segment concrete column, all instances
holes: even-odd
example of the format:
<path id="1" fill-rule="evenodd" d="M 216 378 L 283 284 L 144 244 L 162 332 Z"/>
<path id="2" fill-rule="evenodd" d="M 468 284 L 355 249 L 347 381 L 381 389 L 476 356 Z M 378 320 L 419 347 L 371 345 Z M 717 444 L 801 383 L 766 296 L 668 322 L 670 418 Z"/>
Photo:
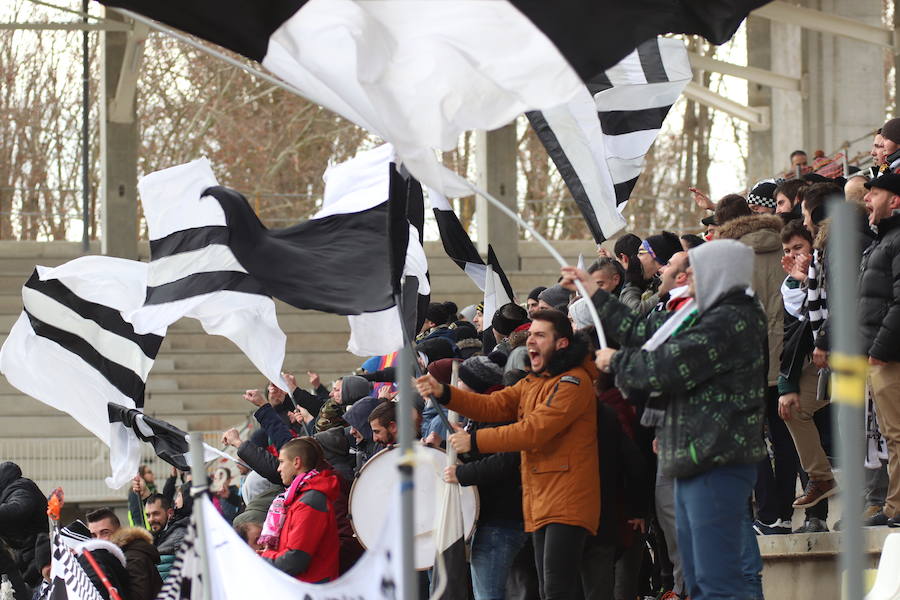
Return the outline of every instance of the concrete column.
<path id="1" fill-rule="evenodd" d="M 476 152 L 478 183 L 479 187 L 498 199 L 518 214 L 516 186 L 517 172 L 517 146 L 516 123 L 514 122 L 504 127 L 491 131 L 477 131 L 476 136 Z M 491 206 L 488 202 L 479 196 L 476 201 L 476 220 L 478 228 L 477 244 L 480 253 L 486 253 L 489 242 L 493 248 L 505 272 L 519 270 L 520 266 L 518 246 L 518 226 L 510 218 Z"/>
<path id="2" fill-rule="evenodd" d="M 771 88 L 771 102 L 772 174 L 779 174 L 787 170 L 790 164 L 789 154 L 796 149 L 806 149 L 804 137 L 804 119 L 803 92 L 795 91 Z M 770 25 L 771 53 L 771 70 L 776 73 L 801 78 L 803 73 L 802 32 L 800 26 L 784 24 L 772 21 Z"/>
<path id="3" fill-rule="evenodd" d="M 750 131 L 748 137 L 749 146 L 745 184 L 749 187 L 759 180 L 773 176 L 773 157 L 772 153 L 773 137 L 772 128 L 764 131 Z M 772 68 L 772 39 L 770 20 L 759 17 L 750 16 L 747 20 L 747 40 L 748 66 L 769 70 Z M 753 107 L 772 106 L 772 88 L 748 81 L 748 94 L 747 105 Z M 774 123 L 775 117 L 773 113 L 772 118 Z"/>
<path id="4" fill-rule="evenodd" d="M 102 254 L 132 259 L 138 259 L 137 176 L 138 126 L 134 103 L 128 108 L 129 122 L 113 122 L 110 118 L 110 105 L 115 97 L 126 51 L 129 33 L 105 31 L 101 33 L 101 56 L 102 62 L 100 92 L 100 146 L 101 180 L 100 186 L 102 239 L 101 246 Z M 106 18 L 115 21 L 125 21 L 123 17 L 113 11 L 106 11 Z"/>
<path id="5" fill-rule="evenodd" d="M 853 140 L 880 126 L 885 121 L 886 85 L 883 51 L 878 46 L 833 35 L 804 31 L 804 51 L 809 73 L 809 90 L 806 114 L 806 137 L 809 154 L 818 149 L 830 152 L 840 149 L 844 142 Z M 805 0 L 805 6 L 873 25 L 882 26 L 882 0 Z M 851 145 L 849 152 L 850 157 L 869 148 L 871 140 L 867 137 Z"/>

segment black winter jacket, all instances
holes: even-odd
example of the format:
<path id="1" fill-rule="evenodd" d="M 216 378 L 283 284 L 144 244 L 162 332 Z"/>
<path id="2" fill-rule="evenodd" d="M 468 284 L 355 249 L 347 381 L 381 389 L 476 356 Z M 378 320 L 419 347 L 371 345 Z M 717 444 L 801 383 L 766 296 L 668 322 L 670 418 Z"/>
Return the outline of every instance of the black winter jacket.
<path id="1" fill-rule="evenodd" d="M 900 213 L 879 221 L 876 240 L 864 251 L 860 267 L 860 298 L 859 302 L 860 328 L 867 355 L 886 362 L 900 361 Z"/>
<path id="2" fill-rule="evenodd" d="M 477 485 L 479 494 L 479 524 L 494 524 L 524 527 L 522 507 L 522 488 L 520 470 L 520 452 L 507 452 L 482 455 L 473 452 L 462 457 L 464 463 L 457 466 L 457 479 L 462 486 Z M 477 430 L 502 424 L 480 424 L 472 421 L 472 428 Z"/>
<path id="3" fill-rule="evenodd" d="M 0 538 L 12 551 L 14 560 L 25 582 L 32 587 L 36 586 L 41 579 L 40 570 L 41 566 L 35 564 L 35 548 L 38 535 L 47 533 L 47 501 L 43 494 L 33 481 L 22 476 L 21 468 L 16 464 L 8 461 L 0 464 Z"/>

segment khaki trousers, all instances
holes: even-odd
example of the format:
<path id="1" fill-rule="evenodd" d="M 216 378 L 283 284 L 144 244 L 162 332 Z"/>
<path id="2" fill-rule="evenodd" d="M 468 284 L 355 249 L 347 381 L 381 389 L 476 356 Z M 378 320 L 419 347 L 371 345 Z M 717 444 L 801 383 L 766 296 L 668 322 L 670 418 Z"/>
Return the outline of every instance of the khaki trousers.
<path id="1" fill-rule="evenodd" d="M 793 439 L 799 458 L 802 467 L 812 481 L 828 481 L 834 479 L 830 462 L 823 448 L 818 429 L 813 419 L 814 414 L 828 403 L 827 399 L 817 400 L 818 376 L 818 370 L 811 362 L 803 367 L 799 383 L 799 408 L 794 410 L 792 418 L 785 423 Z"/>
<path id="2" fill-rule="evenodd" d="M 886 440 L 889 458 L 888 465 L 888 490 L 885 502 L 884 513 L 889 517 L 900 515 L 900 362 L 891 362 L 884 366 L 871 366 L 869 378 L 877 413 L 879 428 Z"/>

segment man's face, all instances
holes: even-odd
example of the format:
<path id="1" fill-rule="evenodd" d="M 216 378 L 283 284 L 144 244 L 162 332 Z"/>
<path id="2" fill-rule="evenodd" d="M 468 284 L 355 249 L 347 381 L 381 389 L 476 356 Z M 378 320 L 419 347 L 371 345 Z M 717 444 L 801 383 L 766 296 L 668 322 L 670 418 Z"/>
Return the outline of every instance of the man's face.
<path id="1" fill-rule="evenodd" d="M 649 281 L 651 279 L 661 270 L 662 265 L 653 258 L 650 253 L 643 248 L 638 251 L 638 258 L 641 263 L 643 272 L 644 279 Z"/>
<path id="2" fill-rule="evenodd" d="M 146 505 L 145 509 L 147 520 L 151 530 L 155 533 L 160 531 L 165 528 L 173 513 L 172 509 L 168 510 L 164 509 L 161 501 L 155 501 Z"/>
<path id="3" fill-rule="evenodd" d="M 113 522 L 111 518 L 105 518 L 98 521 L 88 523 L 88 527 L 91 533 L 92 538 L 104 540 L 109 540 L 110 537 L 118 528 Z"/>
<path id="4" fill-rule="evenodd" d="M 279 452 L 278 461 L 278 467 L 277 469 L 281 477 L 282 482 L 285 486 L 289 486 L 299 472 L 301 464 L 301 459 L 298 457 L 290 457 L 283 449 Z"/>
<path id="5" fill-rule="evenodd" d="M 355 439 L 357 443 L 361 443 L 364 441 L 364 437 L 356 428 L 351 426 L 349 431 L 350 431 L 351 436 Z"/>
<path id="6" fill-rule="evenodd" d="M 884 164 L 888 163 L 888 157 L 898 150 L 900 147 L 896 142 L 883 137 L 882 159 L 881 163 Z"/>
<path id="7" fill-rule="evenodd" d="M 712 240 L 716 238 L 716 232 L 718 228 L 717 225 L 708 225 L 706 231 L 705 236 L 707 240 Z"/>
<path id="8" fill-rule="evenodd" d="M 331 400 L 339 404 L 340 404 L 341 400 L 341 395 L 342 379 L 339 379 L 334 382 L 329 396 Z"/>
<path id="9" fill-rule="evenodd" d="M 900 197 L 888 190 L 880 188 L 873 188 L 866 194 L 864 199 L 867 210 L 869 214 L 869 223 L 874 226 L 883 219 L 891 216 L 893 210 L 900 208 Z"/>
<path id="10" fill-rule="evenodd" d="M 872 148 L 870 154 L 873 158 L 875 164 L 880 166 L 884 161 L 884 140 L 881 134 L 876 134 L 873 140 Z"/>
<path id="11" fill-rule="evenodd" d="M 686 270 L 688 259 L 687 252 L 678 252 L 672 256 L 667 266 L 663 268 L 661 276 L 661 282 L 659 288 L 660 294 L 671 291 L 673 289 L 685 285 L 686 277 Z"/>
<path id="12" fill-rule="evenodd" d="M 807 208 L 806 203 L 804 202 L 801 209 L 802 214 L 803 218 L 803 223 L 807 230 L 814 236 L 816 235 L 818 229 L 812 218 L 811 213 Z"/>
<path id="13" fill-rule="evenodd" d="M 544 370 L 555 352 L 568 346 L 570 341 L 566 338 L 558 338 L 552 323 L 548 321 L 538 320 L 532 322 L 526 344 L 532 372 L 539 373 Z"/>
<path id="14" fill-rule="evenodd" d="M 378 443 L 381 443 L 385 445 L 391 445 L 396 443 L 397 426 L 395 421 L 390 422 L 385 428 L 377 419 L 369 422 L 373 432 L 373 440 Z"/>
<path id="15" fill-rule="evenodd" d="M 555 310 L 555 308 L 547 303 L 545 300 L 541 299 L 538 302 L 538 310 Z"/>
<path id="16" fill-rule="evenodd" d="M 753 213 L 758 214 L 772 214 L 776 211 L 773 208 L 757 204 L 749 204 L 749 208 Z"/>
<path id="17" fill-rule="evenodd" d="M 526 304 L 529 317 L 538 309 L 538 302 L 536 299 L 528 298 Z"/>
<path id="18" fill-rule="evenodd" d="M 807 155 L 802 153 L 798 153 L 791 157 L 791 164 L 793 168 L 798 166 L 803 167 L 807 167 Z"/>
<path id="19" fill-rule="evenodd" d="M 802 256 L 810 255 L 811 251 L 811 245 L 806 239 L 800 236 L 793 236 L 785 243 L 783 243 L 783 251 L 785 256 L 790 256 L 796 259 Z"/>
<path id="20" fill-rule="evenodd" d="M 783 193 L 779 192 L 776 196 L 776 203 L 775 214 L 781 214 L 790 213 L 794 207 L 792 199 Z"/>
<path id="21" fill-rule="evenodd" d="M 475 315 L 473 318 L 473 323 L 476 327 L 476 331 L 480 333 L 483 331 L 483 313 L 480 311 L 476 311 Z"/>
<path id="22" fill-rule="evenodd" d="M 618 272 L 613 269 L 607 268 L 599 268 L 591 274 L 591 277 L 600 288 L 608 292 L 613 292 L 622 280 Z"/>

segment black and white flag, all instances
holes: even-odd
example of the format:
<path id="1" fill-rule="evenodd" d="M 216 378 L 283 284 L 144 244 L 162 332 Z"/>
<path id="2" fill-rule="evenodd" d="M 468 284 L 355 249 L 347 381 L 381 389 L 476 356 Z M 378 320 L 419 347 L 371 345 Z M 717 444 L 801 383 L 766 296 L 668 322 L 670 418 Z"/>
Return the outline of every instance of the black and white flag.
<path id="1" fill-rule="evenodd" d="M 132 473 L 137 472 L 137 467 L 140 463 L 140 451 L 139 444 L 132 443 L 132 440 L 140 440 L 151 444 L 157 456 L 168 463 L 183 471 L 189 471 L 189 437 L 187 433 L 164 420 L 149 416 L 138 410 L 110 402 L 107 406 L 109 423 L 122 425 L 114 431 L 111 443 L 111 460 L 115 466 L 117 461 L 128 464 L 122 469 Z M 233 461 L 232 457 L 204 443 L 204 457 L 206 462 L 221 458 Z"/>
<path id="2" fill-rule="evenodd" d="M 450 196 L 464 196 L 472 192 L 465 180 L 440 164 L 433 150 L 451 150 L 465 130 L 499 128 L 527 110 L 545 110 L 571 101 L 582 89 L 584 80 L 614 65 L 642 42 L 663 33 L 697 33 L 718 44 L 730 38 L 748 12 L 766 0 L 615 0 L 589 1 L 505 0 L 461 3 L 455 0 L 358 2 L 351 0 L 286 0 L 279 2 L 248 2 L 244 0 L 194 0 L 190 3 L 155 0 L 100 0 L 107 5 L 129 9 L 208 40 L 261 63 L 309 99 L 337 113 L 394 145 L 402 162 L 419 181 Z"/>
<path id="3" fill-rule="evenodd" d="M 110 445 L 117 429 L 108 420 L 107 403 L 112 402 L 131 409 L 143 407 L 146 380 L 163 340 L 165 329 L 139 334 L 125 316 L 126 312 L 140 306 L 146 285 L 147 264 L 110 257 L 89 256 L 79 258 L 54 268 L 37 267 L 22 289 L 24 310 L 0 350 L 0 370 L 14 387 L 40 401 L 69 414 L 106 444 Z M 121 487 L 132 477 L 137 467 L 137 462 L 126 471 L 115 471 L 106 483 L 115 488 Z"/>
<path id="4" fill-rule="evenodd" d="M 480 290 L 485 291 L 487 267 L 485 263 L 446 197 L 436 190 L 429 189 L 428 194 L 439 231 L 443 247 L 448 257 L 462 269 L 472 280 Z M 499 279 L 501 284 L 510 298 L 514 297 L 513 289 L 494 252 L 492 247 L 488 244 L 488 262 L 493 268 L 493 272 Z"/>
<path id="5" fill-rule="evenodd" d="M 625 221 L 619 211 L 621 205 L 628 200 L 641 172 L 645 156 L 654 142 L 671 107 L 693 76 L 687 52 L 681 39 L 655 38 L 643 43 L 613 67 L 586 81 L 586 92 L 567 104 L 539 112 L 528 112 L 527 116 L 575 200 L 596 242 L 600 243 L 624 227 Z"/>
<path id="6" fill-rule="evenodd" d="M 67 545 L 63 542 L 58 528 L 54 528 L 52 533 L 51 554 L 50 585 L 40 597 L 50 600 L 104 600 L 102 596 Z"/>

